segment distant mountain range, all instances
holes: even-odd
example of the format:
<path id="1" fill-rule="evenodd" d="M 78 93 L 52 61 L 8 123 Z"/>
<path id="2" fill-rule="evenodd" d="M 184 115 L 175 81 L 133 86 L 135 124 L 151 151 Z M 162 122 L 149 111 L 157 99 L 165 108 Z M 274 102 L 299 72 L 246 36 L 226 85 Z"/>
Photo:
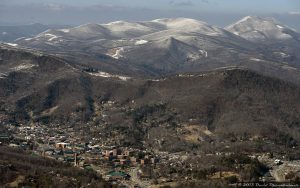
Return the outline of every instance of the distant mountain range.
<path id="1" fill-rule="evenodd" d="M 261 18 L 254 16 L 248 16 L 224 28 L 216 27 L 200 21 L 186 18 L 164 19 L 132 23 L 123 21 L 118 21 L 105 24 L 87 24 L 69 28 L 52 28 L 35 35 L 29 37 L 19 38 L 9 43 L 15 46 L 37 49 L 67 59 L 83 69 L 92 69 L 100 71 L 130 76 L 153 77 L 183 72 L 194 72 L 212 70 L 220 67 L 235 66 L 244 66 L 253 70 L 269 75 L 275 75 L 288 80 L 294 80 L 284 73 L 298 71 L 300 56 L 300 34 L 288 27 L 271 18 Z"/>
<path id="2" fill-rule="evenodd" d="M 62 28 L 67 27 L 69 26 L 57 25 L 45 25 L 37 23 L 28 25 L 8 26 L 0 26 L 0 41 L 7 42 L 13 42 L 13 41 L 21 38 L 25 38 L 32 37 L 48 29 L 53 28 Z"/>

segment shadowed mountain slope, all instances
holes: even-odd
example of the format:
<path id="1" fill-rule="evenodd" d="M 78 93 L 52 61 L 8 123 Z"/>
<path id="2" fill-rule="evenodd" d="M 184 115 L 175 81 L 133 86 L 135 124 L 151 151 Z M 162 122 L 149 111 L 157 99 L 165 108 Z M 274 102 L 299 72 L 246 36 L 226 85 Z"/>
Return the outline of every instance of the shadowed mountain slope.
<path id="1" fill-rule="evenodd" d="M 153 137 L 170 138 L 162 147 L 166 149 L 176 138 L 181 146 L 190 146 L 191 141 L 183 138 L 184 133 L 178 133 L 179 129 L 183 129 L 191 125 L 201 128 L 205 127 L 219 138 L 233 134 L 237 136 L 246 135 L 250 138 L 256 136 L 275 140 L 280 137 L 290 138 L 294 141 L 299 141 L 300 109 L 300 90 L 298 85 L 275 78 L 266 76 L 248 69 L 235 67 L 197 73 L 186 73 L 168 76 L 157 80 L 132 78 L 121 75 L 113 74 L 91 70 L 81 70 L 62 59 L 41 53 L 28 51 L 7 47 L 1 49 L 1 58 L 0 99 L 1 105 L 0 114 L 3 121 L 14 123 L 23 123 L 38 122 L 55 125 L 62 124 L 85 127 L 89 125 L 99 125 L 101 130 L 105 134 L 115 130 L 118 136 L 114 140 L 128 144 L 126 145 L 141 143 L 142 141 L 151 142 L 146 135 Z M 114 106 L 106 109 L 107 101 L 113 101 Z M 156 135 L 157 130 L 163 135 Z"/>

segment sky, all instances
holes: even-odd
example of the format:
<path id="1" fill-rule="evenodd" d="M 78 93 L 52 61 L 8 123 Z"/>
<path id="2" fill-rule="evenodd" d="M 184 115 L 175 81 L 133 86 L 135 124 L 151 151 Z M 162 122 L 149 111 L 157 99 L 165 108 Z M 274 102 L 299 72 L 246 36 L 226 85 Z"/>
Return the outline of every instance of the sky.
<path id="1" fill-rule="evenodd" d="M 251 15 L 255 15 L 265 17 L 274 17 L 280 21 L 292 26 L 297 29 L 300 29 L 300 0 L 0 0 L 0 25 L 10 25 L 36 23 L 51 24 L 76 25 L 87 23 L 105 23 L 118 20 L 135 21 L 139 21 L 170 17 L 186 17 L 198 19 L 219 26 L 225 26 L 239 19 L 244 16 Z"/>

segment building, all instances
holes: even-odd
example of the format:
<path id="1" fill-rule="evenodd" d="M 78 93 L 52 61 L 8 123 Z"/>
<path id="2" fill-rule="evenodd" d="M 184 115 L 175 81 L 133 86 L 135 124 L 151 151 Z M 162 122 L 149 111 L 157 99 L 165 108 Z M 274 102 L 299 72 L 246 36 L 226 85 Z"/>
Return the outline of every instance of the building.
<path id="1" fill-rule="evenodd" d="M 55 146 L 57 148 L 63 149 L 67 147 L 69 144 L 70 143 L 60 142 L 58 143 L 56 143 Z"/>
<path id="2" fill-rule="evenodd" d="M 130 151 L 126 150 L 125 149 L 124 154 L 125 156 L 129 156 L 130 155 Z"/>
<path id="3" fill-rule="evenodd" d="M 133 166 L 135 166 L 137 163 L 137 159 L 134 157 L 130 157 L 130 161 Z"/>

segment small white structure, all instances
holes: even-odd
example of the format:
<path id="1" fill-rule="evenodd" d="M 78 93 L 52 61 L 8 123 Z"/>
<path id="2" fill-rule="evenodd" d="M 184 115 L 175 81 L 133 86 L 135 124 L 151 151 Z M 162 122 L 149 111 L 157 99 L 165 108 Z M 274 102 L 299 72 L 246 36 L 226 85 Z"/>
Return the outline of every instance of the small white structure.
<path id="1" fill-rule="evenodd" d="M 275 159 L 274 164 L 278 165 L 282 164 L 282 161 L 279 159 Z"/>
<path id="2" fill-rule="evenodd" d="M 67 147 L 67 146 L 71 144 L 68 143 L 60 142 L 61 143 L 57 143 L 55 144 L 56 148 L 60 148 L 63 149 Z"/>

